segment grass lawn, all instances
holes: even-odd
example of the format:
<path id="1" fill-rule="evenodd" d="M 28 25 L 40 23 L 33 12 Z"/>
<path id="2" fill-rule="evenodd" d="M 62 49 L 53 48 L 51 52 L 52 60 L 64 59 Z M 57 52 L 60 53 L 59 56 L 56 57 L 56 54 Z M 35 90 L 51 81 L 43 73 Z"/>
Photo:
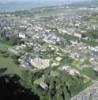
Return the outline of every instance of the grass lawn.
<path id="1" fill-rule="evenodd" d="M 7 51 L 10 46 L 11 45 L 7 45 L 9 44 L 2 42 L 4 41 L 0 41 L 0 50 Z"/>
<path id="2" fill-rule="evenodd" d="M 81 70 L 82 74 L 84 74 L 88 76 L 88 77 L 94 80 L 98 79 L 98 77 L 94 71 L 93 68 L 89 67 L 84 68 L 82 71 Z"/>
<path id="3" fill-rule="evenodd" d="M 20 69 L 19 66 L 16 65 L 10 57 L 6 58 L 5 58 L 0 55 L 0 68 L 7 68 L 6 74 L 16 74 L 21 75 L 21 71 L 18 69 Z"/>
<path id="4" fill-rule="evenodd" d="M 8 57 L 3 57 L 1 53 L 0 54 L 0 69 L 5 68 L 7 68 L 7 70 L 5 74 L 18 74 L 20 76 L 21 75 L 21 71 L 19 66 L 15 64 L 13 60 L 10 56 Z M 8 51 L 8 48 L 11 46 L 7 44 L 8 43 L 2 42 L 0 40 L 0 50 L 4 51 Z"/>

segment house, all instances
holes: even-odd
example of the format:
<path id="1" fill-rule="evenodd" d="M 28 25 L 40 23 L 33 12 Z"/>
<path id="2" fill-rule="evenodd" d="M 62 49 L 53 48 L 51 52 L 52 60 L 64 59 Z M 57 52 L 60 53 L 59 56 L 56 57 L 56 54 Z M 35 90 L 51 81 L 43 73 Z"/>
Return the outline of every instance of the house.
<path id="1" fill-rule="evenodd" d="M 26 37 L 24 33 L 19 33 L 19 38 L 25 39 Z"/>
<path id="2" fill-rule="evenodd" d="M 31 59 L 30 63 L 32 63 L 30 64 L 36 68 L 40 69 L 44 69 L 48 67 L 49 67 L 50 63 L 50 60 L 48 59 L 35 58 L 33 59 Z"/>
<path id="3" fill-rule="evenodd" d="M 43 77 L 41 78 L 40 78 L 34 81 L 34 85 L 35 84 L 39 85 L 42 89 L 47 90 L 48 89 L 48 85 L 44 82 L 45 78 Z"/>
<path id="4" fill-rule="evenodd" d="M 78 33 L 74 33 L 74 36 L 81 38 L 82 38 L 82 34 Z"/>

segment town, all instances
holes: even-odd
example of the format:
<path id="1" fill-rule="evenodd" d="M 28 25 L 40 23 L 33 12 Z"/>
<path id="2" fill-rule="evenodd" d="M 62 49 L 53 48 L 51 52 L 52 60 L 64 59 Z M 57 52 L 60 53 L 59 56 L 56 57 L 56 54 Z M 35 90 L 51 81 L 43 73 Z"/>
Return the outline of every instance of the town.
<path id="1" fill-rule="evenodd" d="M 0 13 L 0 57 L 0 62 L 2 62 L 2 57 L 13 59 L 15 64 L 19 67 L 19 70 L 22 70 L 25 74 L 26 72 L 25 78 L 26 82 L 25 83 L 27 87 L 31 87 L 34 92 L 40 96 L 41 100 L 48 100 L 47 98 L 51 98 L 49 100 L 69 100 L 74 96 L 92 84 L 97 81 L 98 77 L 98 22 L 98 9 L 97 7 L 93 7 L 89 8 L 83 7 L 74 8 L 68 7 L 59 7 L 60 11 L 62 11 L 55 14 L 53 13 L 57 10 L 54 7 L 53 10 L 50 9 L 50 15 L 44 14 L 45 13 L 44 9 L 45 9 L 49 10 L 49 8 L 40 9 L 40 13 L 38 14 L 35 10 L 34 14 L 30 15 L 20 16 L 20 12 L 17 16 L 16 13 L 11 12 L 7 13 Z M 71 99 L 74 100 L 89 100 L 89 96 L 87 99 Z M 2 49 L 2 48 L 5 44 L 8 45 L 6 49 Z M 2 66 L 5 64 L 0 64 Z M 98 100 L 98 96 L 97 99 L 95 100 Z M 58 93 L 56 92 L 59 91 Z"/>

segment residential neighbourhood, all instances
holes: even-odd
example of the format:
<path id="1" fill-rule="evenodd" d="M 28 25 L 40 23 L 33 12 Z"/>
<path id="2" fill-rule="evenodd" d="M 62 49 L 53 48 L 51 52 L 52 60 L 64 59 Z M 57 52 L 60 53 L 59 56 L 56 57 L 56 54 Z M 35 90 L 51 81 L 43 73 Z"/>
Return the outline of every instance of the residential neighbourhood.
<path id="1" fill-rule="evenodd" d="M 40 13 L 36 12 L 36 9 L 34 15 L 32 12 L 34 11 L 30 10 L 30 12 L 33 15 L 23 15 L 23 13 L 21 17 L 22 10 L 17 16 L 16 12 L 2 13 L 0 13 L 0 62 L 5 61 L 4 60 L 4 59 L 9 60 L 9 59 L 13 62 L 9 63 L 11 67 L 14 63 L 16 65 L 19 71 L 19 73 L 15 72 L 22 78 L 22 84 L 29 88 L 41 98 L 41 100 L 94 100 L 98 100 L 98 86 L 97 88 L 98 82 L 97 83 L 98 75 L 98 12 L 98 7 L 67 7 L 63 6 L 55 9 L 46 8 L 40 9 Z M 47 11 L 49 10 L 52 14 L 48 15 L 47 13 L 45 16 L 45 10 Z M 55 13 L 58 8 L 61 12 L 54 14 L 54 11 Z M 0 64 L 0 66 L 5 66 L 6 63 Z M 10 72 L 14 72 L 16 69 L 15 70 Z M 26 10 L 25 13 L 27 13 Z M 49 98 L 51 99 L 46 99 Z"/>

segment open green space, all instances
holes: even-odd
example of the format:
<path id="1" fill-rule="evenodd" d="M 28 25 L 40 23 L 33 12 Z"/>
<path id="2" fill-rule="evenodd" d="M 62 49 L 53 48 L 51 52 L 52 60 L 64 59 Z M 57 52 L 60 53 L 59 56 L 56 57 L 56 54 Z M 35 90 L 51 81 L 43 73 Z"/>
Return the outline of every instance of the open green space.
<path id="1" fill-rule="evenodd" d="M 98 79 L 98 76 L 92 67 L 85 67 L 87 68 L 83 68 L 82 72 L 81 70 L 82 74 L 84 74 L 93 80 L 94 80 Z"/>
<path id="2" fill-rule="evenodd" d="M 21 71 L 19 66 L 15 63 L 11 57 L 11 56 L 8 51 L 8 48 L 11 46 L 7 44 L 9 43 L 1 41 L 0 44 L 0 69 L 3 68 L 7 68 L 7 70 L 5 74 L 16 74 L 21 75 Z"/>
<path id="3" fill-rule="evenodd" d="M 98 41 L 97 41 L 93 39 L 87 39 L 87 40 L 76 37 L 77 36 L 70 35 L 66 33 L 63 35 L 65 39 L 69 41 L 70 40 L 82 42 L 88 45 L 93 46 L 97 46 L 98 45 Z"/>

